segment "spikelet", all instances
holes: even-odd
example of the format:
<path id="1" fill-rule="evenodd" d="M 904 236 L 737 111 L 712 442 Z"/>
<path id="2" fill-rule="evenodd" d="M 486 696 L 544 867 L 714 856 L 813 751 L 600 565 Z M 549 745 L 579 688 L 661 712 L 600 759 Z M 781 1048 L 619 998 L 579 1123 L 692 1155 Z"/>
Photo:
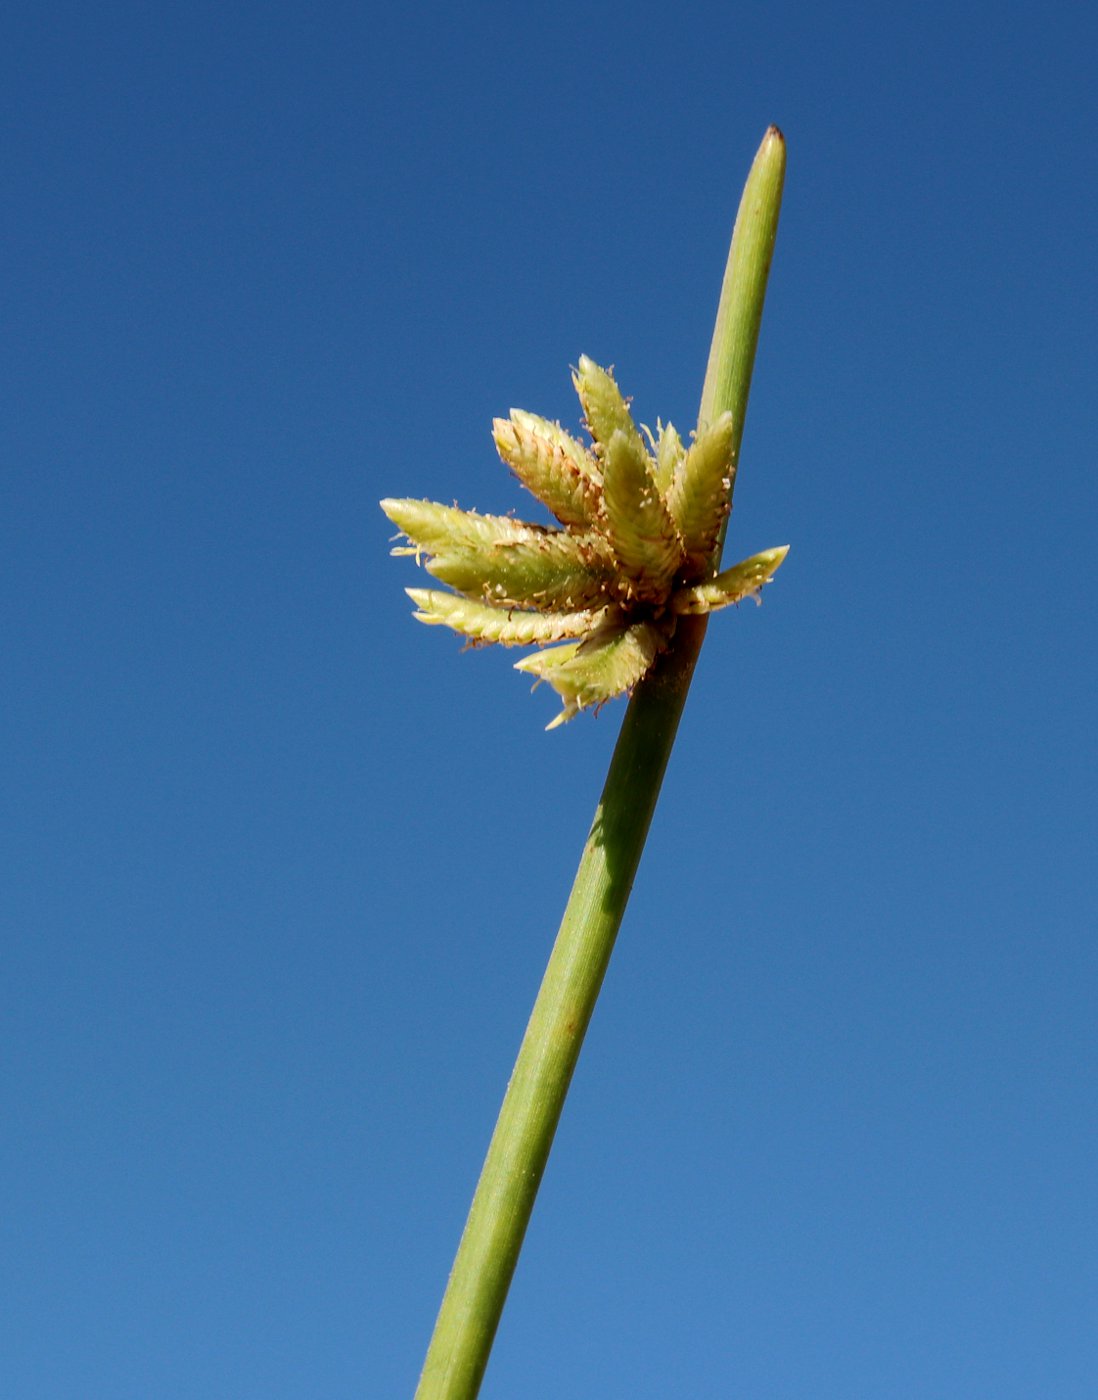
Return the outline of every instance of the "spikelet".
<path id="1" fill-rule="evenodd" d="M 683 547 L 654 476 L 653 465 L 637 434 L 630 435 L 616 429 L 608 441 L 603 462 L 603 514 L 600 526 L 638 598 L 658 600 L 665 594 L 667 586 L 683 558 Z"/>
<path id="2" fill-rule="evenodd" d="M 507 610 L 488 604 L 479 603 L 452 593 L 435 590 L 409 588 L 404 590 L 416 605 L 415 618 L 429 625 L 444 625 L 478 643 L 497 643 L 505 646 L 550 644 L 569 638 L 581 638 L 608 624 L 618 611 L 610 606 L 588 611 L 553 613 Z"/>
<path id="3" fill-rule="evenodd" d="M 409 546 L 399 546 L 391 551 L 395 555 L 439 554 L 448 551 L 466 549 L 484 549 L 503 544 L 533 543 L 548 532 L 542 527 L 517 522 L 510 517 L 485 515 L 425 500 L 388 498 L 380 502 L 381 508 L 410 542 Z"/>
<path id="4" fill-rule="evenodd" d="M 460 593 L 506 609 L 528 607 L 554 611 L 582 609 L 605 601 L 622 586 L 613 557 L 602 537 L 596 534 L 577 535 L 560 531 L 545 531 L 533 540 L 499 544 L 486 548 L 461 548 L 436 555 L 425 565 L 429 574 Z"/>
<path id="5" fill-rule="evenodd" d="M 616 586 L 618 572 L 612 555 L 601 534 L 582 535 L 519 523 L 507 517 L 481 515 L 426 501 L 387 499 L 381 507 L 412 543 L 409 547 L 399 547 L 394 553 L 429 553 L 428 572 L 460 593 L 507 608 L 530 606 L 551 610 L 576 609 L 607 601 L 606 594 Z"/>
<path id="6" fill-rule="evenodd" d="M 643 440 L 630 413 L 627 404 L 611 374 L 584 355 L 580 357 L 578 371 L 573 374 L 573 382 L 582 405 L 588 429 L 594 441 L 596 455 L 603 461 L 606 448 L 615 432 L 623 432 L 640 455 L 647 456 Z"/>
<path id="7" fill-rule="evenodd" d="M 568 721 L 583 708 L 598 705 L 633 688 L 649 669 L 666 642 L 666 635 L 650 623 L 638 623 L 626 628 L 620 626 L 605 628 L 583 642 L 536 653 L 515 664 L 518 669 L 548 682 L 564 700 L 564 708 L 546 727 L 551 730 Z"/>
<path id="8" fill-rule="evenodd" d="M 658 434 L 656 448 L 656 459 L 657 463 L 656 478 L 661 491 L 666 495 L 678 466 L 685 454 L 685 449 L 678 433 L 672 424 L 664 424 L 657 422 Z"/>
<path id="9" fill-rule="evenodd" d="M 500 456 L 531 493 L 546 505 L 565 527 L 590 528 L 597 515 L 601 496 L 597 465 L 589 453 L 556 425 L 512 409 L 510 420 L 494 419 L 494 439 Z"/>
<path id="10" fill-rule="evenodd" d="M 631 584 L 634 596 L 642 600 L 659 600 L 683 558 L 683 550 L 657 479 L 657 465 L 651 458 L 626 402 L 611 374 L 583 355 L 573 378 L 603 472 L 602 512 L 598 527 L 603 531 Z"/>
<path id="11" fill-rule="evenodd" d="M 586 446 L 573 437 L 558 423 L 521 409 L 514 408 L 510 410 L 510 418 L 517 424 L 545 438 L 575 458 L 582 469 L 590 473 L 596 483 L 600 480 L 597 461 Z"/>
<path id="12" fill-rule="evenodd" d="M 710 580 L 680 591 L 671 598 L 670 609 L 677 614 L 705 614 L 737 603 L 750 596 L 756 597 L 760 588 L 771 579 L 786 557 L 789 547 L 783 546 L 764 551 L 736 564 Z"/>
<path id="13" fill-rule="evenodd" d="M 716 546 L 721 525 L 730 508 L 734 469 L 733 460 L 733 421 L 731 413 L 725 413 L 710 426 L 700 430 L 690 448 L 676 468 L 667 497 L 668 508 L 680 535 L 688 558 L 695 570 L 706 569 Z"/>

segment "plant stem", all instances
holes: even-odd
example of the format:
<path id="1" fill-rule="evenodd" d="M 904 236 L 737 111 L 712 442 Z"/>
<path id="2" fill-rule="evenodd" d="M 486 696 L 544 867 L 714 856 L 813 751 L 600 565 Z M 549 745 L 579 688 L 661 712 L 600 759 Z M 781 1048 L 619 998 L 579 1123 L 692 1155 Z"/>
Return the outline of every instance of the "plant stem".
<path id="1" fill-rule="evenodd" d="M 415 1400 L 475 1400 L 566 1095 L 625 910 L 704 635 L 706 618 L 689 616 L 680 622 L 672 645 L 636 690 L 627 710 L 563 919 L 503 1102 L 427 1354 Z M 723 284 L 701 404 L 700 421 L 709 423 L 727 409 L 734 415 L 735 461 L 738 457 L 767 280 L 777 226 L 785 164 L 784 138 L 771 126 L 757 154 L 741 200 Z"/>

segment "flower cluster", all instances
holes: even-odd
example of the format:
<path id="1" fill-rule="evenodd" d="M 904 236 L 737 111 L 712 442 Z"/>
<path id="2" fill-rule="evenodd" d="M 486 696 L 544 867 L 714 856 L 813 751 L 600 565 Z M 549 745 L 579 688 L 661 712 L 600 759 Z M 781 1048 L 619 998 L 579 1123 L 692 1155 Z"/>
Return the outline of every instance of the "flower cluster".
<path id="1" fill-rule="evenodd" d="M 767 550 L 717 574 L 713 564 L 730 504 L 735 467 L 732 417 L 728 413 L 700 427 L 688 449 L 670 424 L 641 434 L 612 375 L 582 356 L 573 379 L 593 444 L 582 445 L 557 424 L 517 409 L 494 423 L 494 439 L 502 460 L 560 522 L 560 528 L 548 528 L 415 499 L 385 499 L 380 505 L 409 542 L 392 553 L 427 557 L 426 571 L 454 591 L 408 588 L 419 621 L 451 627 L 474 643 L 546 647 L 516 663 L 515 667 L 551 684 L 565 704 L 548 729 L 635 687 L 669 643 L 681 615 L 709 613 L 757 594 L 783 561 L 788 547 Z"/>

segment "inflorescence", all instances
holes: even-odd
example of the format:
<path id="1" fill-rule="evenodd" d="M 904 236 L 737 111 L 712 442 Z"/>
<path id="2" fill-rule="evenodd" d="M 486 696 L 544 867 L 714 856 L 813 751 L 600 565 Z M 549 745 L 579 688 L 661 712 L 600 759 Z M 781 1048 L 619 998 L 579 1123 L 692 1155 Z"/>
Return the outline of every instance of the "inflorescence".
<path id="1" fill-rule="evenodd" d="M 784 560 L 788 546 L 767 550 L 719 573 L 714 571 L 724 522 L 729 512 L 736 465 L 732 414 L 700 426 L 688 449 L 670 423 L 642 436 L 612 375 L 583 356 L 573 377 L 592 442 L 587 448 L 554 423 L 518 409 L 494 423 L 494 439 L 501 458 L 561 524 L 555 529 L 413 499 L 385 499 L 380 505 L 409 542 L 392 553 L 426 558 L 426 571 L 454 591 L 408 588 L 419 621 L 451 627 L 475 644 L 530 645 L 546 648 L 517 662 L 515 667 L 551 684 L 565 704 L 548 729 L 635 687 L 669 643 L 681 616 L 712 612 L 757 594 Z"/>

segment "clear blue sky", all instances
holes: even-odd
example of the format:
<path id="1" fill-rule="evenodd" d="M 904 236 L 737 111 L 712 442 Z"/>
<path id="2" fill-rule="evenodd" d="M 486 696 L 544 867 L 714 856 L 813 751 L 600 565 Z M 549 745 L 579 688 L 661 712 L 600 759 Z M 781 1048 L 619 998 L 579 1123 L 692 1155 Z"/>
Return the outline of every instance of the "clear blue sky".
<path id="1" fill-rule="evenodd" d="M 480 5 L 111 4 L 18 6 L 1 42 L 4 415 L 0 419 L 0 1038 L 0 1393 L 15 1400 L 380 1400 L 411 1394 L 471 1190 L 597 796 L 623 706 L 544 734 L 556 706 L 494 655 L 413 623 L 378 497 L 421 494 L 497 512 L 525 506 L 489 442 L 490 417 L 517 405 L 577 423 L 568 370 L 582 352 L 614 365 L 641 418 L 692 426 L 732 218 L 753 150 L 772 121 L 790 142 L 786 194 L 727 557 L 789 541 L 792 552 L 762 606 L 720 616 L 711 628 L 640 876 L 567 1108 L 482 1395 L 487 1399 L 1091 1400 L 1098 1371 L 1098 890 L 1096 768 L 1098 21 L 1082 4 Z"/>

